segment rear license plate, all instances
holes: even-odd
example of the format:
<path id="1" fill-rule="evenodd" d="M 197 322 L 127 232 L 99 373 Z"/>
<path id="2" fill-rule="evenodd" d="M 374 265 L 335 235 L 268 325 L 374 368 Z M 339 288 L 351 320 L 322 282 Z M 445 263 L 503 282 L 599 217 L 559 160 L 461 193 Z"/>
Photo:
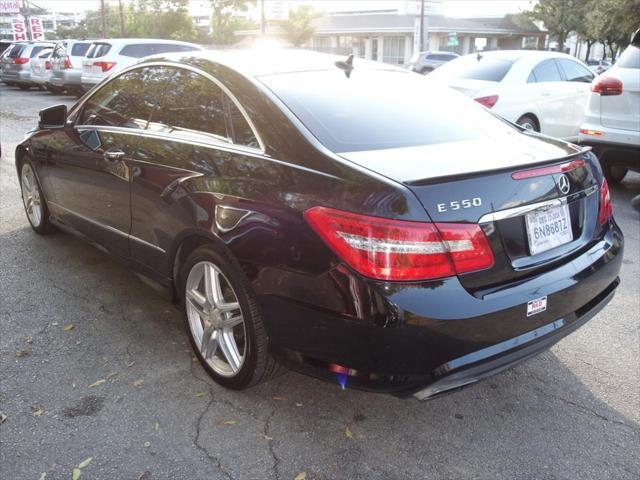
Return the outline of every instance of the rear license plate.
<path id="1" fill-rule="evenodd" d="M 526 215 L 526 224 L 529 247 L 531 255 L 535 255 L 569 242 L 573 240 L 573 236 L 569 209 L 568 205 L 562 205 L 545 211 L 540 211 L 532 212 Z"/>

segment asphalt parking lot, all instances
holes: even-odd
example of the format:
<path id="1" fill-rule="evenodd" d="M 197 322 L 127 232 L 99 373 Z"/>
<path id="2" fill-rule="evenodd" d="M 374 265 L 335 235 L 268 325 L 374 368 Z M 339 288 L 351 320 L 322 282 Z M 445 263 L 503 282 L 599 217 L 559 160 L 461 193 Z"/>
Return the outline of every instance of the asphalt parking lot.
<path id="1" fill-rule="evenodd" d="M 352 391 L 290 372 L 246 392 L 228 392 L 212 382 L 192 356 L 179 311 L 129 271 L 98 250 L 62 233 L 42 237 L 32 233 L 22 207 L 12 153 L 24 132 L 36 123 L 38 109 L 58 103 L 72 104 L 75 98 L 36 91 L 24 92 L 2 85 L 0 89 L 0 360 L 0 477 L 9 480 L 68 479 L 80 463 L 82 479 L 299 479 L 625 479 L 640 478 L 640 215 L 630 207 L 629 200 L 640 191 L 640 175 L 631 175 L 613 191 L 615 215 L 626 236 L 625 257 L 617 297 L 595 319 L 545 353 L 523 365 L 468 388 L 427 402 Z"/>

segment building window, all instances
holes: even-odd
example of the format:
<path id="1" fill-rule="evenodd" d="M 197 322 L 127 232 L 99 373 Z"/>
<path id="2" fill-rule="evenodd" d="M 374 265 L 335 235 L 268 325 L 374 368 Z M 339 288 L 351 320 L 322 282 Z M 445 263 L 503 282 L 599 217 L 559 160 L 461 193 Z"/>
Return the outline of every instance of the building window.
<path id="1" fill-rule="evenodd" d="M 372 38 L 371 41 L 371 49 L 372 51 L 371 56 L 372 60 L 377 61 L 378 59 L 378 38 Z"/>
<path id="2" fill-rule="evenodd" d="M 356 37 L 355 40 L 354 45 L 354 49 L 357 50 L 353 53 L 358 57 L 363 58 L 365 58 L 365 45 L 366 41 L 365 37 Z"/>
<path id="3" fill-rule="evenodd" d="M 383 42 L 383 62 L 387 63 L 400 65 L 404 64 L 405 58 L 405 38 L 401 36 L 395 37 L 384 37 Z"/>

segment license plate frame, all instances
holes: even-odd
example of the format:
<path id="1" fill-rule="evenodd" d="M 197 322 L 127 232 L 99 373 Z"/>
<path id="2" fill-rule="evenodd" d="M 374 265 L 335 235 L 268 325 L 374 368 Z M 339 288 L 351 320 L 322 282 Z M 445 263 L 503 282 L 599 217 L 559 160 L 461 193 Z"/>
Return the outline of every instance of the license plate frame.
<path id="1" fill-rule="evenodd" d="M 528 213 L 525 217 L 525 221 L 529 250 L 532 256 L 542 253 L 570 242 L 573 240 L 573 233 L 569 206 L 565 202 L 563 204 L 549 208 L 545 210 L 539 210 Z"/>

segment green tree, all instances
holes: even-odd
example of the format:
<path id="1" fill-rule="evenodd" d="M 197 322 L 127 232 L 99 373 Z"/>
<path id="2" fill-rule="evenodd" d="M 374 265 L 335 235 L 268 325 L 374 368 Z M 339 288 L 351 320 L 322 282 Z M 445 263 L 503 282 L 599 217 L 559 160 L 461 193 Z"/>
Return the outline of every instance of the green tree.
<path id="1" fill-rule="evenodd" d="M 545 27 L 556 39 L 558 43 L 558 50 L 563 52 L 565 42 L 569 34 L 577 30 L 580 22 L 584 21 L 584 15 L 581 14 L 581 5 L 585 0 L 540 0 L 528 14 L 532 19 L 542 21 Z"/>
<path id="2" fill-rule="evenodd" d="M 291 10 L 289 15 L 289 19 L 281 23 L 281 29 L 286 40 L 296 47 L 300 47 L 310 40 L 315 32 L 315 28 L 312 21 L 320 15 L 310 5 L 301 5 L 295 9 Z"/>
<path id="3" fill-rule="evenodd" d="M 233 31 L 244 28 L 246 24 L 246 20 L 240 18 L 235 15 L 238 12 L 246 12 L 250 4 L 254 4 L 255 0 L 210 0 L 212 11 L 212 39 L 215 44 L 230 44 L 237 41 Z"/>
<path id="4" fill-rule="evenodd" d="M 586 25 L 590 37 L 600 41 L 605 49 L 605 55 L 608 47 L 611 58 L 615 61 L 617 52 L 620 48 L 624 48 L 629 43 L 631 34 L 640 26 L 638 22 L 640 18 L 640 0 L 600 0 L 592 2 L 591 7 L 586 14 Z"/>

